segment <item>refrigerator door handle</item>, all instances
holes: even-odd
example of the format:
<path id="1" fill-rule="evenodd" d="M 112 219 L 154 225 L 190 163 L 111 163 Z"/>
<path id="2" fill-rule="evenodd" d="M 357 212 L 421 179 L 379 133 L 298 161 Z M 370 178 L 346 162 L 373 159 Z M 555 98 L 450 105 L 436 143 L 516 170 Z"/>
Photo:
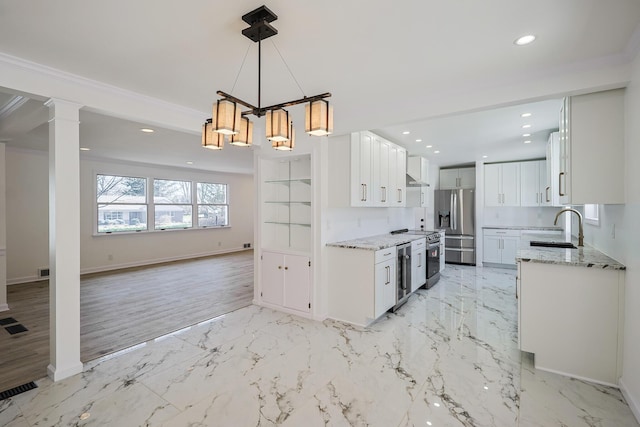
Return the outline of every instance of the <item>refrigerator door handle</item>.
<path id="1" fill-rule="evenodd" d="M 453 199 L 453 205 L 452 209 L 453 217 L 453 229 L 457 231 L 457 194 L 453 193 L 452 193 Z"/>

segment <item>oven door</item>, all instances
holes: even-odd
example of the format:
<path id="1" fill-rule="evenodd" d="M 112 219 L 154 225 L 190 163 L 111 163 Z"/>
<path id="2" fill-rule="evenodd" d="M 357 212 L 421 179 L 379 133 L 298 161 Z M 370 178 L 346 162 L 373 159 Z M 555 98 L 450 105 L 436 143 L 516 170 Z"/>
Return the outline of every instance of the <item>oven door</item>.
<path id="1" fill-rule="evenodd" d="M 440 244 L 439 240 L 434 242 L 430 242 L 427 247 L 427 279 L 432 277 L 439 272 L 440 266 Z"/>

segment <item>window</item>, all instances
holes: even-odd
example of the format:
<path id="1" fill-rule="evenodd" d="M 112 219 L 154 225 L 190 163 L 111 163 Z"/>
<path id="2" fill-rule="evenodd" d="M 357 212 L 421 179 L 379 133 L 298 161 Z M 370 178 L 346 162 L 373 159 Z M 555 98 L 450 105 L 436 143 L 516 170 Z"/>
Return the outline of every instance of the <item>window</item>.
<path id="1" fill-rule="evenodd" d="M 97 224 L 99 233 L 106 233 L 147 230 L 147 213 L 146 192 L 147 182 L 145 178 L 108 175 L 97 175 L 96 179 L 97 209 Z"/>
<path id="2" fill-rule="evenodd" d="M 202 227 L 228 226 L 228 209 L 227 188 L 227 184 L 197 183 L 197 196 L 198 226 Z"/>
<path id="3" fill-rule="evenodd" d="M 154 194 L 155 214 L 154 225 L 156 230 L 160 230 L 176 228 L 189 228 L 193 226 L 192 217 L 192 209 L 191 182 L 187 181 L 166 180 L 154 179 Z"/>
<path id="4" fill-rule="evenodd" d="M 599 225 L 599 205 L 597 204 L 585 204 L 584 207 L 584 212 L 585 222 L 595 225 Z"/>

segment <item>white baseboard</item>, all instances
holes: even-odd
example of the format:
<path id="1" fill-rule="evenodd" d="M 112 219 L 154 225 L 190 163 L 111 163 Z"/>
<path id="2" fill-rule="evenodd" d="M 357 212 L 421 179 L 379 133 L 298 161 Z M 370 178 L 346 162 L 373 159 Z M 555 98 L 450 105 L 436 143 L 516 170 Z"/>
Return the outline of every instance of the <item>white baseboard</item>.
<path id="1" fill-rule="evenodd" d="M 83 364 L 79 361 L 77 362 L 65 367 L 59 367 L 57 368 L 52 365 L 48 365 L 47 370 L 48 375 L 54 382 L 59 381 L 77 374 L 81 373 L 83 370 Z"/>
<path id="2" fill-rule="evenodd" d="M 0 304 L 0 312 L 4 311 L 8 311 L 9 309 L 9 308 L 8 304 Z"/>
<path id="3" fill-rule="evenodd" d="M 96 273 L 122 269 L 127 268 L 151 265 L 168 262 L 184 260 L 238 252 L 249 250 L 253 250 L 253 248 L 233 248 L 229 249 L 192 254 L 170 257 L 152 259 L 139 261 L 87 268 L 81 269 L 80 274 Z M 35 275 L 31 276 L 28 276 L 10 279 L 7 280 L 7 285 L 15 285 L 25 283 L 47 280 L 49 278 L 42 278 Z"/>
<path id="4" fill-rule="evenodd" d="M 640 405 L 638 401 L 632 396 L 624 382 L 623 378 L 620 378 L 619 381 L 620 389 L 626 401 L 631 409 L 633 414 L 638 422 L 640 423 Z"/>
<path id="5" fill-rule="evenodd" d="M 534 364 L 535 369 L 537 369 L 548 372 L 575 379 L 583 381 L 597 384 L 615 388 L 619 388 L 618 384 L 598 380 L 582 376 L 572 374 L 557 370 L 547 368 Z"/>

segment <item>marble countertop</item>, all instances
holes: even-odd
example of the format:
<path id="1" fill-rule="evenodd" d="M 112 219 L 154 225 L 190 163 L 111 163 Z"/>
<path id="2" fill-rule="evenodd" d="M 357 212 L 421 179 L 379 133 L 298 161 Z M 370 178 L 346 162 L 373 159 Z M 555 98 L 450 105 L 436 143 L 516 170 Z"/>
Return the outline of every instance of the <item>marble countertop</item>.
<path id="1" fill-rule="evenodd" d="M 563 231 L 563 227 L 551 226 L 483 226 L 482 229 L 498 229 L 521 230 L 533 230 L 554 231 Z"/>
<path id="2" fill-rule="evenodd" d="M 397 235 L 385 234 L 367 237 L 336 242 L 331 243 L 327 243 L 327 246 L 332 247 L 355 249 L 373 250 L 374 251 L 381 250 L 424 238 L 425 238 L 425 234 L 413 234 L 406 233 Z"/>
<path id="3" fill-rule="evenodd" d="M 516 255 L 516 261 L 531 262 L 585 267 L 602 269 L 625 270 L 625 266 L 589 245 L 572 249 L 540 247 L 532 247 L 528 244 L 531 240 L 544 241 L 565 241 L 557 236 L 528 234 L 521 239 L 521 245 Z M 577 247 L 578 241 L 574 237 L 571 242 Z"/>

